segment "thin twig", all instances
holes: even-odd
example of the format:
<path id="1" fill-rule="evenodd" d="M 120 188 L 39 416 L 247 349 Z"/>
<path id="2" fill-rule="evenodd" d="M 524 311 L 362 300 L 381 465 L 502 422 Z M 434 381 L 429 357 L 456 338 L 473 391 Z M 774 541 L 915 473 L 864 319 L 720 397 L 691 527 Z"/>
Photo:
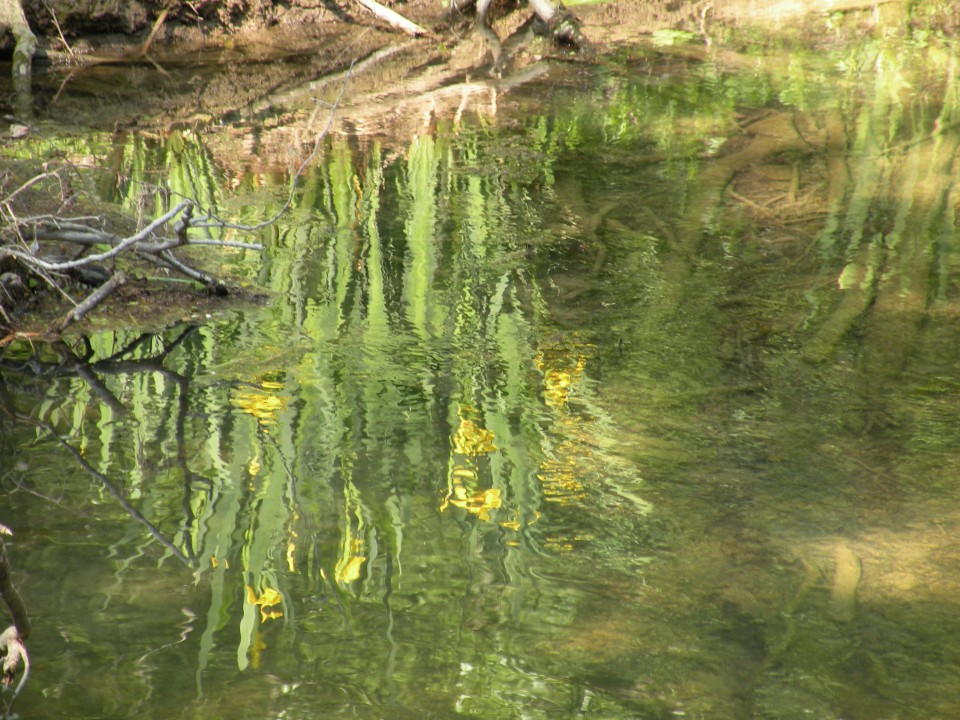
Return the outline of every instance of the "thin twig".
<path id="1" fill-rule="evenodd" d="M 50 14 L 58 34 L 61 42 L 68 52 L 71 58 L 75 58 L 75 53 L 67 41 L 63 33 L 55 11 L 46 0 L 44 0 L 44 5 Z"/>
<path id="2" fill-rule="evenodd" d="M 47 172 L 36 176 L 27 181 L 14 191 L 8 195 L 4 197 L 3 202 L 7 204 L 21 192 L 29 188 L 33 185 L 48 178 L 57 176 L 57 172 Z"/>
<path id="3" fill-rule="evenodd" d="M 169 5 L 162 10 L 154 24 L 147 38 L 144 42 L 140 49 L 141 58 L 146 56 L 155 37 L 163 25 L 168 15 L 172 5 Z"/>
<path id="4" fill-rule="evenodd" d="M 263 249 L 263 245 L 259 243 L 251 243 L 236 241 L 221 241 L 208 239 L 204 240 L 192 239 L 187 243 L 183 243 L 181 240 L 172 238 L 156 244 L 140 244 L 137 248 L 138 252 L 151 253 L 155 253 L 172 249 L 188 244 L 192 246 L 207 246 L 242 249 L 259 251 Z"/>

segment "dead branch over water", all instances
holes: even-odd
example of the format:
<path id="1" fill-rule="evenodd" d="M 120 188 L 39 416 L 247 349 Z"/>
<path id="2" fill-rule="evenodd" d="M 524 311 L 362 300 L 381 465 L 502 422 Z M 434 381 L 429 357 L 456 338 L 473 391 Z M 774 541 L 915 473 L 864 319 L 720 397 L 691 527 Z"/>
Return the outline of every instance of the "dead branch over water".
<path id="1" fill-rule="evenodd" d="M 35 339 L 54 340 L 67 328 L 84 317 L 127 282 L 128 274 L 116 266 L 119 261 L 138 260 L 199 283 L 215 295 L 226 295 L 229 291 L 223 280 L 197 267 L 181 252 L 188 248 L 262 250 L 260 243 L 218 239 L 210 236 L 230 231 L 255 233 L 275 223 L 291 206 L 301 177 L 318 153 L 322 142 L 329 132 L 351 76 L 352 66 L 343 77 L 339 95 L 329 107 L 327 122 L 316 136 L 311 152 L 294 172 L 286 200 L 277 213 L 256 224 L 241 224 L 228 221 L 190 198 L 184 198 L 139 230 L 122 236 L 112 230 L 104 214 L 68 216 L 62 210 L 77 204 L 79 196 L 96 207 L 98 202 L 87 193 L 73 190 L 81 170 L 70 164 L 35 175 L 0 197 L 0 217 L 6 225 L 0 231 L 0 325 L 13 328 L 12 311 L 28 296 L 30 282 L 41 282 L 61 295 L 72 307 L 42 333 L 31 335 Z M 58 196 L 59 208 L 52 213 L 25 216 L 21 211 L 30 204 L 23 199 L 29 192 Z M 68 292 L 70 280 L 91 288 L 82 300 L 72 298 Z M 16 332 L 0 337 L 0 348 L 21 336 Z"/>
<path id="2" fill-rule="evenodd" d="M 66 217 L 58 213 L 21 217 L 14 199 L 24 189 L 51 179 L 62 180 L 63 176 L 56 172 L 36 176 L 0 200 L 0 215 L 5 223 L 0 253 L 0 311 L 7 326 L 13 324 L 9 311 L 27 296 L 30 281 L 41 282 L 62 295 L 73 307 L 48 327 L 48 334 L 54 338 L 70 325 L 81 319 L 125 283 L 127 275 L 115 265 L 121 259 L 140 259 L 199 282 L 213 292 L 226 294 L 226 287 L 221 280 L 195 267 L 176 251 L 200 244 L 206 247 L 260 249 L 259 243 L 235 242 L 193 237 L 195 228 L 214 219 L 210 213 L 197 214 L 195 201 L 186 198 L 138 231 L 125 236 L 113 232 L 104 216 Z M 82 300 L 76 300 L 69 295 L 68 284 L 70 280 L 92 289 Z"/>

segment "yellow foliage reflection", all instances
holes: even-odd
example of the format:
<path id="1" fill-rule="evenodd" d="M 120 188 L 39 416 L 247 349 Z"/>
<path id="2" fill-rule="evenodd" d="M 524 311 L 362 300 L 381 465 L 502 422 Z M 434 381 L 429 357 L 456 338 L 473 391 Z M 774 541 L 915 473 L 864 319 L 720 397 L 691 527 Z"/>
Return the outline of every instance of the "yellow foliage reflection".
<path id="1" fill-rule="evenodd" d="M 365 542 L 361 539 L 355 538 L 350 540 L 346 544 L 346 553 L 338 561 L 335 568 L 335 579 L 340 585 L 345 585 L 360 579 L 362 569 L 367 559 L 364 552 L 365 548 Z"/>
<path id="2" fill-rule="evenodd" d="M 248 654 L 250 659 L 250 664 L 252 668 L 257 669 L 260 665 L 260 660 L 262 652 L 267 646 L 264 640 L 261 632 L 257 629 L 252 643 L 248 650 Z"/>
<path id="3" fill-rule="evenodd" d="M 281 608 L 277 607 L 282 601 L 283 597 L 281 593 L 271 588 L 265 588 L 259 597 L 254 589 L 249 583 L 246 587 L 246 598 L 248 603 L 259 606 L 262 621 L 279 618 L 283 616 L 283 612 Z"/>
<path id="4" fill-rule="evenodd" d="M 289 396 L 279 394 L 283 389 L 283 385 L 279 382 L 264 380 L 259 383 L 259 387 L 250 387 L 236 393 L 233 397 L 233 403 L 244 412 L 256 418 L 261 425 L 271 425 L 275 423 L 279 415 L 284 409 L 289 401 Z"/>
<path id="5" fill-rule="evenodd" d="M 470 492 L 462 483 L 455 481 L 451 490 L 445 498 L 440 507 L 441 511 L 445 509 L 450 505 L 464 509 L 485 521 L 490 520 L 490 510 L 500 508 L 502 503 L 500 489 L 494 488 Z"/>
<path id="6" fill-rule="evenodd" d="M 542 460 L 537 476 L 543 489 L 545 499 L 552 502 L 565 503 L 581 500 L 587 495 L 581 478 L 583 473 L 582 462 L 592 455 L 589 439 L 584 436 L 581 418 L 569 411 L 568 404 L 570 396 L 583 376 L 587 363 L 587 353 L 591 345 L 560 343 L 539 348 L 535 357 L 535 363 L 543 374 L 545 404 L 554 409 L 556 426 L 566 440 L 554 449 L 553 453 Z"/>
<path id="7" fill-rule="evenodd" d="M 537 476 L 541 483 L 546 500 L 562 503 L 583 499 L 586 495 L 585 488 L 579 478 L 578 458 L 572 454 L 576 449 L 572 447 L 570 443 L 565 443 L 558 448 L 558 457 L 544 459 L 541 463 Z"/>
<path id="8" fill-rule="evenodd" d="M 496 451 L 494 432 L 480 426 L 465 415 L 478 412 L 473 408 L 464 404 L 459 411 L 459 423 L 452 442 L 453 450 L 450 469 L 447 480 L 447 492 L 440 506 L 441 512 L 450 506 L 461 508 L 485 521 L 490 521 L 490 511 L 502 507 L 501 489 L 477 487 L 480 483 L 480 474 L 477 462 L 477 457 Z"/>
<path id="9" fill-rule="evenodd" d="M 292 533 L 292 537 L 288 542 L 286 553 L 286 561 L 289 572 L 293 573 L 297 572 L 296 567 L 296 554 L 297 546 L 295 541 L 296 533 Z"/>
<path id="10" fill-rule="evenodd" d="M 491 431 L 481 428 L 473 421 L 461 416 L 460 423 L 453 439 L 454 452 L 465 455 L 472 456 L 493 452 L 497 449 L 493 443 L 494 435 Z"/>
<path id="11" fill-rule="evenodd" d="M 260 460 L 259 451 L 257 451 L 248 463 L 248 472 L 251 478 L 257 476 L 260 472 L 262 468 Z"/>
<path id="12" fill-rule="evenodd" d="M 584 372 L 587 360 L 583 352 L 579 352 L 576 346 L 555 345 L 542 347 L 538 350 L 534 360 L 536 365 L 544 374 L 544 400 L 548 406 L 560 409 L 565 408 L 571 391 Z M 570 357 L 576 352 L 575 358 Z"/>

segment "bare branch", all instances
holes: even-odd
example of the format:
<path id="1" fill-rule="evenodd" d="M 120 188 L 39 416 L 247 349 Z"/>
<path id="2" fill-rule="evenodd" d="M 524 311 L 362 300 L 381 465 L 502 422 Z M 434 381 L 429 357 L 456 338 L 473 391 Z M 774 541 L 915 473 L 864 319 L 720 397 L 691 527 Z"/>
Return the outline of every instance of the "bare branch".
<path id="1" fill-rule="evenodd" d="M 407 33 L 415 37 L 424 36 L 436 37 L 425 29 L 396 12 L 374 0 L 357 0 L 361 5 L 377 17 L 390 25 Z"/>
<path id="2" fill-rule="evenodd" d="M 122 272 L 117 272 L 111 278 L 65 315 L 54 327 L 55 332 L 60 333 L 68 326 L 80 320 L 91 310 L 116 290 L 120 286 L 126 282 L 126 275 Z"/>
<path id="3" fill-rule="evenodd" d="M 109 250 L 99 254 L 85 257 L 81 259 L 63 262 L 48 262 L 29 254 L 10 248 L 0 249 L 0 253 L 4 252 L 9 256 L 14 256 L 33 266 L 49 271 L 58 271 L 70 269 L 109 259 L 146 238 L 155 230 L 163 226 L 193 204 L 191 200 L 183 200 L 176 206 L 160 217 L 156 219 L 140 231 L 124 239 Z"/>
<path id="4" fill-rule="evenodd" d="M 144 256 L 146 259 L 157 264 L 172 268 L 184 275 L 203 284 L 209 288 L 220 289 L 224 289 L 223 285 L 213 277 L 188 265 L 179 259 L 168 250 L 155 255 L 152 254 Z"/>
<path id="5" fill-rule="evenodd" d="M 8 203 L 20 193 L 26 190 L 37 183 L 49 178 L 58 176 L 55 172 L 47 172 L 36 176 L 27 181 L 14 191 L 3 198 L 4 203 Z"/>

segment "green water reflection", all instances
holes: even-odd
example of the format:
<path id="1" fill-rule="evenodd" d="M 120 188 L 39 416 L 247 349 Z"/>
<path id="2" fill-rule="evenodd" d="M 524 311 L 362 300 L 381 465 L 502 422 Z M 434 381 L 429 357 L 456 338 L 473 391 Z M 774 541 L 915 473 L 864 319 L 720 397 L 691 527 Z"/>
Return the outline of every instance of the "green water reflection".
<path id="1" fill-rule="evenodd" d="M 17 707 L 24 717 L 626 717 L 947 718 L 958 705 L 957 582 L 957 340 L 955 228 L 958 105 L 955 55 L 920 46 L 896 56 L 868 41 L 839 55 L 810 59 L 755 53 L 750 65 L 670 59 L 638 50 L 561 88 L 551 78 L 515 93 L 503 116 L 442 120 L 397 152 L 376 141 L 335 140 L 299 186 L 290 212 L 266 233 L 263 258 L 238 250 L 223 266 L 271 290 L 265 307 L 228 310 L 204 323 L 150 334 L 110 333 L 56 347 L 15 346 L 3 355 L 4 518 L 15 531 L 16 580 L 33 615 L 34 676 Z M 124 171 L 102 186 L 104 194 L 142 211 L 180 191 L 254 222 L 283 206 L 287 178 L 220 167 L 202 135 L 178 134 L 160 141 L 121 137 L 103 148 Z M 160 171 L 168 187 L 146 198 L 143 182 Z"/>

